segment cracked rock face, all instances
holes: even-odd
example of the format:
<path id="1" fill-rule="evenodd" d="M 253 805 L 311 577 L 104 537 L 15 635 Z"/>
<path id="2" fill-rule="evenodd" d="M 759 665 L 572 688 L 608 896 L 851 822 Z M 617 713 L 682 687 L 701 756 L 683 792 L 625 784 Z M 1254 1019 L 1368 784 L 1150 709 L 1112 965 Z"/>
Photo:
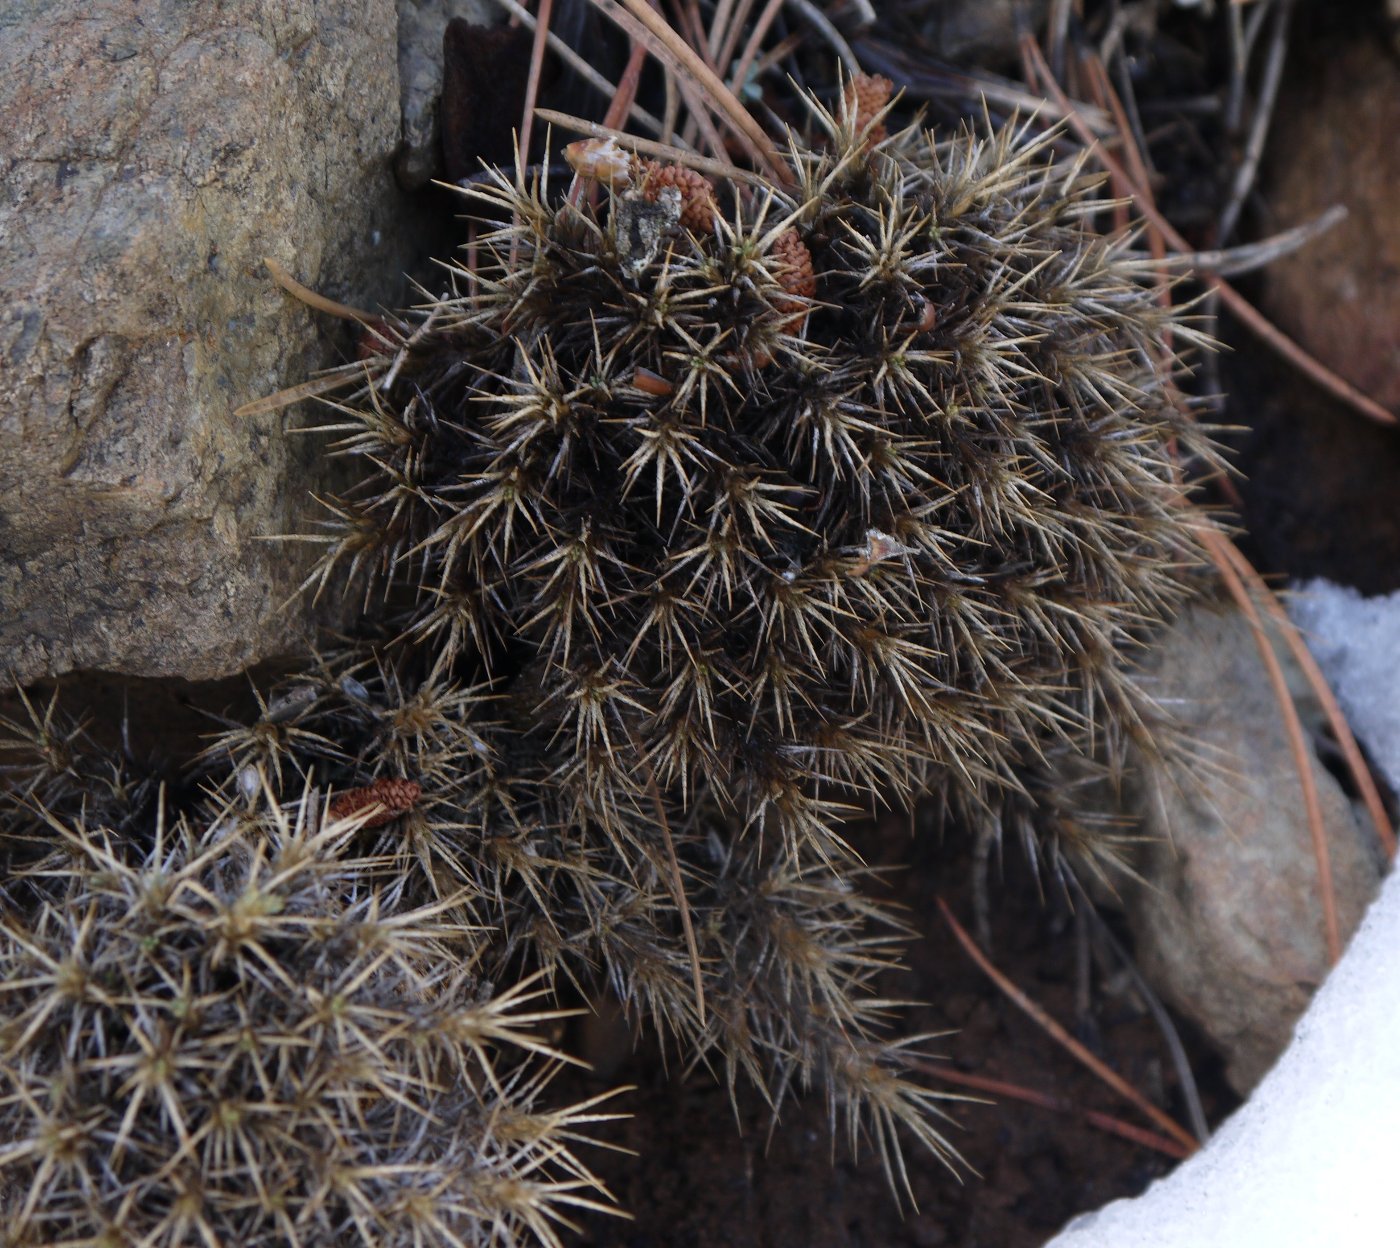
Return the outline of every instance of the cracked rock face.
<path id="1" fill-rule="evenodd" d="M 284 435 L 285 414 L 237 417 L 234 410 L 334 362 L 346 331 L 309 312 L 274 286 L 260 260 L 267 255 L 331 298 L 372 309 L 395 300 L 412 259 L 389 242 L 409 235 L 390 166 L 401 134 L 395 0 L 235 0 L 198 6 L 169 0 L 20 0 L 0 20 L 0 322 L 0 685 L 86 668 L 197 679 L 217 677 L 296 646 L 305 634 L 304 615 L 278 609 L 300 581 L 305 549 L 262 539 L 295 530 L 312 477 L 310 443 Z"/>

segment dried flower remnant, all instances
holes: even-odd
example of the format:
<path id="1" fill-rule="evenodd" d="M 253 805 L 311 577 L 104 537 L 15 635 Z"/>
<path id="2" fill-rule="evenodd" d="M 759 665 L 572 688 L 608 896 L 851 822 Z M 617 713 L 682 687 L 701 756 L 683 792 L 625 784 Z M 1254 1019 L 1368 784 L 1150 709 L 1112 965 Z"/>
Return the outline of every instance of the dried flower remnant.
<path id="1" fill-rule="evenodd" d="M 614 137 L 578 140 L 566 146 L 564 153 L 566 160 L 579 176 L 611 186 L 625 188 L 633 185 L 636 160 Z"/>

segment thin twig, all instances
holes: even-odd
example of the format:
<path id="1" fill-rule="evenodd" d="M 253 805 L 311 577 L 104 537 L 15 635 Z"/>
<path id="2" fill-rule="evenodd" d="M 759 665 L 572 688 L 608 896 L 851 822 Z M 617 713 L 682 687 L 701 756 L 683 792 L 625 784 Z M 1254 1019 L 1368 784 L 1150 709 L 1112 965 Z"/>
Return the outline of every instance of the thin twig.
<path id="1" fill-rule="evenodd" d="M 1072 1056 L 1116 1092 L 1130 1102 L 1159 1126 L 1190 1155 L 1199 1149 L 1193 1136 L 1081 1044 L 1023 992 L 992 963 L 956 919 L 943 899 L 936 896 L 936 902 L 944 919 L 958 942 L 979 967 L 1011 1001 Z"/>
<path id="2" fill-rule="evenodd" d="M 1225 243 L 1232 235 L 1245 202 L 1254 185 L 1278 94 L 1287 51 L 1287 34 L 1292 5 L 1290 0 L 1281 0 L 1276 7 L 1267 60 L 1244 154 L 1233 181 L 1230 194 L 1217 229 L 1217 241 Z"/>
<path id="3" fill-rule="evenodd" d="M 1184 1160 L 1190 1153 L 1176 1140 L 1099 1111 L 1087 1110 L 1067 1100 L 1028 1088 L 1019 1084 L 958 1070 L 947 1065 L 915 1058 L 911 1063 L 912 1068 L 933 1078 L 1029 1104 L 1055 1112 L 1074 1116 L 1099 1129 L 1162 1153 L 1177 1160 Z"/>
<path id="4" fill-rule="evenodd" d="M 551 32 L 547 35 L 549 47 L 557 54 L 588 84 L 609 100 L 615 97 L 617 88 L 576 52 L 560 37 Z M 533 32 L 536 28 L 536 18 L 516 0 L 493 0 Z M 630 109 L 630 118 L 659 135 L 663 133 L 663 122 L 635 102 Z"/>

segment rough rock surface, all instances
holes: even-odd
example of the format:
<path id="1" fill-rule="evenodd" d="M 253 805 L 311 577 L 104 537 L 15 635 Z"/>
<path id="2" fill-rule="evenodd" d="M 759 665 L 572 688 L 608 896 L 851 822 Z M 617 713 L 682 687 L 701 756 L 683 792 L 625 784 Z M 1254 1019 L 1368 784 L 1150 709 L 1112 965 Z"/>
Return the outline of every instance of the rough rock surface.
<path id="1" fill-rule="evenodd" d="M 1274 156 L 1266 196 L 1272 215 L 1270 228 L 1285 228 L 1311 221 L 1336 203 L 1345 203 L 1349 214 L 1341 224 L 1266 270 L 1266 312 L 1310 351 L 1385 407 L 1400 413 L 1400 201 L 1394 191 L 1400 183 L 1400 145 L 1393 140 L 1400 127 L 1400 61 L 1377 38 L 1319 50 L 1305 75 L 1290 77 L 1270 139 Z"/>
<path id="2" fill-rule="evenodd" d="M 1161 995 L 1203 1028 L 1226 1056 L 1229 1081 L 1243 1094 L 1255 1085 L 1287 1045 L 1294 1025 L 1328 968 L 1315 861 L 1300 789 L 1283 724 L 1248 622 L 1238 611 L 1206 606 L 1189 609 L 1155 649 L 1149 667 L 1154 690 L 1177 717 L 1202 765 L 1151 771 L 1128 796 L 1147 841 L 1137 866 L 1146 884 L 1132 888 L 1126 907 L 1143 972 Z M 1377 854 L 1336 780 L 1314 759 L 1343 940 L 1351 935 L 1379 885 Z M 1305 725 L 1321 724 L 1322 712 L 1282 644 L 1276 645 Z"/>
<path id="3" fill-rule="evenodd" d="M 298 526 L 310 475 L 311 446 L 283 435 L 284 416 L 234 417 L 235 408 L 334 362 L 346 330 L 308 312 L 271 283 L 260 258 L 272 255 L 309 286 L 370 310 L 401 297 L 407 208 L 390 171 L 401 128 L 394 0 L 233 0 L 197 5 L 168 0 L 19 0 L 0 16 L 0 128 L 7 157 L 0 168 L 0 601 L 0 684 L 85 668 L 196 678 L 219 676 L 290 647 L 306 628 L 299 613 L 276 611 L 298 582 L 305 550 L 260 540 Z"/>

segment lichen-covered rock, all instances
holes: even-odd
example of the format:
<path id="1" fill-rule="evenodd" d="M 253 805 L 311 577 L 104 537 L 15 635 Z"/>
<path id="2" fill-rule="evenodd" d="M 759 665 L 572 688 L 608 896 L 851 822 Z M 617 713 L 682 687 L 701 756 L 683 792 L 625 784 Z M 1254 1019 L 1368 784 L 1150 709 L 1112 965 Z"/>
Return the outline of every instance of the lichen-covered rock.
<path id="1" fill-rule="evenodd" d="M 291 530 L 309 484 L 298 443 L 284 437 L 281 416 L 237 417 L 235 409 L 336 360 L 322 326 L 269 280 L 261 258 L 272 255 L 305 282 L 349 303 L 392 299 L 409 260 L 389 243 L 404 209 L 389 166 L 401 132 L 394 1 L 233 0 L 219 5 L 60 2 L 8 5 L 0 48 L 0 124 L 7 155 L 0 177 L 0 500 L 0 682 L 92 667 L 148 675 L 219 676 L 293 645 L 305 628 L 299 615 L 276 610 L 298 583 L 301 551 L 260 539 Z"/>
<path id="2" fill-rule="evenodd" d="M 1247 620 L 1235 610 L 1195 607 L 1188 610 L 1153 649 L 1149 667 L 1153 690 L 1174 712 L 1201 763 L 1186 768 L 1143 770 L 1129 797 L 1147 839 L 1138 866 L 1145 884 L 1132 888 L 1126 909 L 1144 972 L 1163 997 L 1202 1027 L 1225 1054 L 1229 1081 L 1242 1093 L 1251 1090 L 1287 1045 L 1294 1024 L 1329 969 L 1317 869 L 1305 811 L 1285 729 Z M 1312 769 L 1328 834 L 1328 850 L 1342 938 L 1349 938 L 1378 887 L 1379 864 L 1337 781 L 1314 759 Z M 1286 650 L 1275 645 L 1305 724 L 1321 725 L 1322 712 Z"/>

